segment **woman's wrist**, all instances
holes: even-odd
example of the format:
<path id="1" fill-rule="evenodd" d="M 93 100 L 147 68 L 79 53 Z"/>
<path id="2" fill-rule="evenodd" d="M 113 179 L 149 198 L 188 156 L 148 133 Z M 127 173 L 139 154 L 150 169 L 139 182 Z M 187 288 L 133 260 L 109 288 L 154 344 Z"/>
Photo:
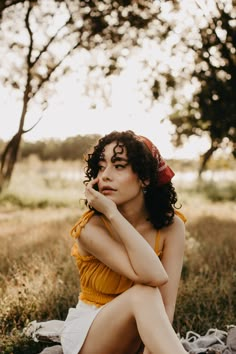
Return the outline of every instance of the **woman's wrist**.
<path id="1" fill-rule="evenodd" d="M 119 214 L 120 214 L 117 208 L 109 208 L 105 214 L 104 212 L 104 214 L 108 220 L 112 223 L 118 215 Z"/>

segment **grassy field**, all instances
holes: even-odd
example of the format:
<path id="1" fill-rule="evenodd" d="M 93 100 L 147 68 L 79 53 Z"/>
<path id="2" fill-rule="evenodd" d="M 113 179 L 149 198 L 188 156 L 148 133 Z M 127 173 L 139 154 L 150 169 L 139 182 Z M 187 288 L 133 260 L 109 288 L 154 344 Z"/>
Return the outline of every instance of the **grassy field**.
<path id="1" fill-rule="evenodd" d="M 65 319 L 69 307 L 76 305 L 79 289 L 79 280 L 74 261 L 70 255 L 70 251 L 73 241 L 69 235 L 70 229 L 83 210 L 83 190 L 81 175 L 77 173 L 80 166 L 77 162 L 67 163 L 60 162 L 43 164 L 33 158 L 17 166 L 10 188 L 0 196 L 0 307 L 0 352 L 6 354 L 37 354 L 46 343 L 35 343 L 22 335 L 22 329 L 32 320 L 42 321 L 53 319 Z M 235 260 L 236 238 L 236 205 L 234 201 L 212 202 L 200 193 L 198 189 L 187 190 L 180 186 L 176 188 L 179 192 L 180 201 L 183 205 L 182 210 L 187 217 L 187 238 L 184 264 L 177 305 L 174 327 L 183 337 L 189 329 L 203 334 L 210 328 L 217 328 L 225 330 L 227 325 L 236 324 L 236 265 Z M 232 187 L 232 193 L 236 193 L 234 187 Z"/>

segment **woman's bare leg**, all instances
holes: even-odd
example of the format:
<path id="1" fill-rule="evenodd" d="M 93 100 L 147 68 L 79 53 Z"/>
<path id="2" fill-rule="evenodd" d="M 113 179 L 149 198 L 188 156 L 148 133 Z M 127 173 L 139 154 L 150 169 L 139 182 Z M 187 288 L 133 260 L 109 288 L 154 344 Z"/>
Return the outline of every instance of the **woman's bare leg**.
<path id="1" fill-rule="evenodd" d="M 104 307 L 95 319 L 89 331 L 84 344 L 79 354 L 132 354 L 137 352 L 142 340 L 146 348 L 153 354 L 184 354 L 188 353 L 184 349 L 172 327 L 166 314 L 159 289 L 143 285 L 136 285 L 116 298 Z"/>

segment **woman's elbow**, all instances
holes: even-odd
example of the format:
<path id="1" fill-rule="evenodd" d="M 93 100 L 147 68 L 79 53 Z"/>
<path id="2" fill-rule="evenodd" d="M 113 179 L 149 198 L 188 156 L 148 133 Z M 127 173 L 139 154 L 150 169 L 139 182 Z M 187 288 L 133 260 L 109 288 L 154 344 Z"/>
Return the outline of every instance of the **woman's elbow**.
<path id="1" fill-rule="evenodd" d="M 168 275 L 165 271 L 165 275 L 164 273 L 161 283 L 161 285 L 163 285 L 167 283 L 168 283 L 169 279 Z"/>
<path id="2" fill-rule="evenodd" d="M 167 283 L 168 281 L 168 277 L 167 273 L 163 273 L 162 275 L 156 276 L 152 279 L 149 280 L 145 282 L 145 286 L 146 285 L 154 287 L 160 287 Z"/>
<path id="3" fill-rule="evenodd" d="M 155 279 L 153 286 L 158 287 L 159 287 L 167 283 L 169 279 L 167 274 L 163 274 L 162 276 L 157 278 L 158 279 Z"/>

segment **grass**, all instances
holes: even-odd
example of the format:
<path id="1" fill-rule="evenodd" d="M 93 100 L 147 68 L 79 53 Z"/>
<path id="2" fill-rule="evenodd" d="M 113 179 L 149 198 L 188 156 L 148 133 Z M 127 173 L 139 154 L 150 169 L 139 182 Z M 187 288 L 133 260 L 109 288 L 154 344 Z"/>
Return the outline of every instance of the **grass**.
<path id="1" fill-rule="evenodd" d="M 6 354 L 35 354 L 41 351 L 46 343 L 36 343 L 22 335 L 23 328 L 32 320 L 42 321 L 53 319 L 65 319 L 69 307 L 76 305 L 79 289 L 79 278 L 74 261 L 70 256 L 70 251 L 73 241 L 69 235 L 70 229 L 84 209 L 79 199 L 84 197 L 82 182 L 79 177 L 74 180 L 69 179 L 68 174 L 78 170 L 78 163 L 41 163 L 32 159 L 17 167 L 10 188 L 0 196 L 0 220 L 1 226 L 0 245 L 0 352 Z M 177 188 L 183 206 L 182 210 L 187 217 L 186 247 L 183 271 L 176 308 L 174 327 L 183 336 L 190 330 L 203 334 L 210 328 L 217 328 L 225 330 L 227 325 L 236 324 L 236 265 L 234 259 L 236 244 L 235 232 L 236 226 L 236 204 L 229 200 L 212 201 L 196 189 L 183 189 L 180 184 Z"/>
<path id="2" fill-rule="evenodd" d="M 2 230 L 0 240 L 1 244 L 0 255 L 0 268 L 1 272 L 0 285 L 0 321 L 1 341 L 0 352 L 11 354 L 12 340 L 21 336 L 22 328 L 35 319 L 40 321 L 58 318 L 64 318 L 69 307 L 76 303 L 79 289 L 78 275 L 70 255 L 70 249 L 72 242 L 69 236 L 69 229 L 79 215 L 80 211 L 68 208 L 52 209 L 47 208 L 42 210 L 15 210 L 1 213 L 1 219 Z M 25 349 L 18 348 L 15 343 L 14 348 L 14 353 L 26 353 Z M 33 353 L 31 348 L 28 353 Z"/>
<path id="3" fill-rule="evenodd" d="M 66 162 L 60 160 L 53 162 L 48 161 L 44 162 L 40 161 L 36 156 L 32 156 L 21 163 L 16 164 L 14 172 L 9 188 L 0 195 L 0 203 L 5 206 L 9 205 L 13 205 L 20 208 L 33 208 L 57 207 L 80 206 L 79 201 L 83 196 L 82 170 L 83 166 L 81 162 L 76 161 Z"/>
<path id="4" fill-rule="evenodd" d="M 236 311 L 236 265 L 234 261 L 234 257 L 236 244 L 235 234 L 236 224 L 236 206 L 232 203 L 206 203 L 197 205 L 193 205 L 189 202 L 192 206 L 185 205 L 189 221 L 187 225 L 187 239 L 184 264 L 179 294 L 177 304 L 175 320 L 175 326 L 179 332 L 184 333 L 190 330 L 203 334 L 210 328 L 217 328 L 226 330 L 227 325 L 236 323 L 235 315 Z"/>

